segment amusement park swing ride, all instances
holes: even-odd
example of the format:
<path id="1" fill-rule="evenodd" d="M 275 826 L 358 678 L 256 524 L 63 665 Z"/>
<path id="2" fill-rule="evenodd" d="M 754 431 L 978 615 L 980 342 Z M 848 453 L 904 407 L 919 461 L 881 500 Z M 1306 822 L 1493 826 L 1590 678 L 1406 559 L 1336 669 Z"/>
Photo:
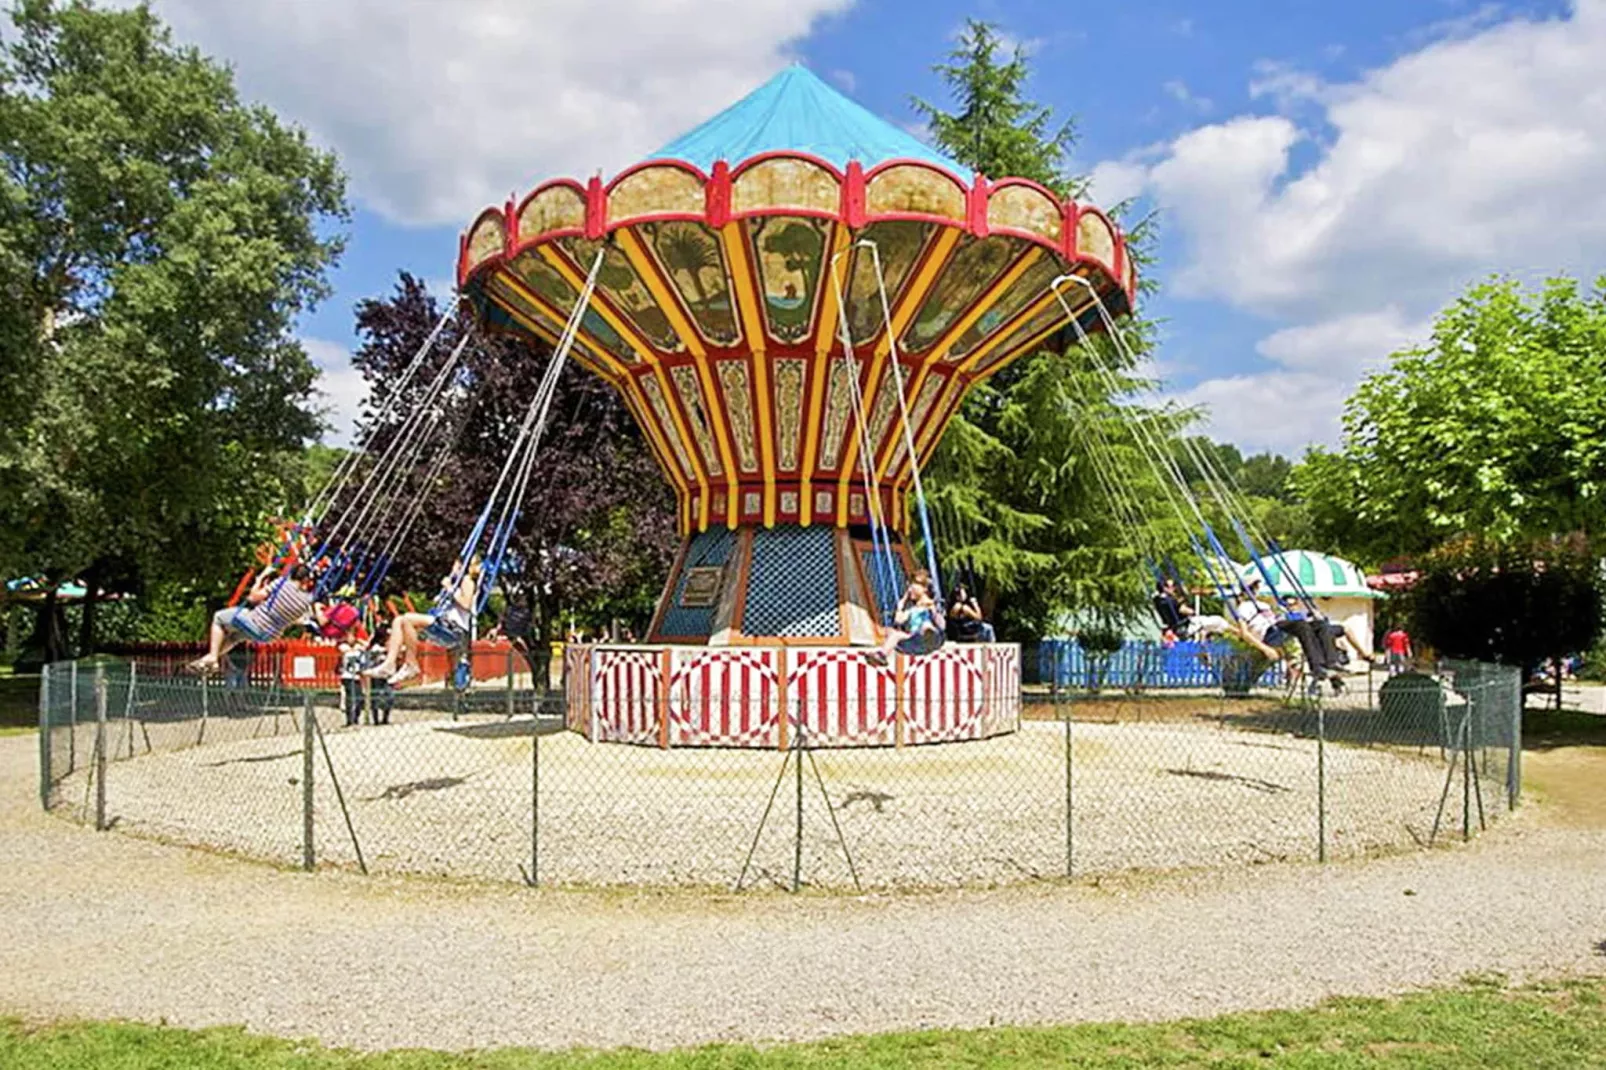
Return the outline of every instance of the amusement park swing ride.
<path id="1" fill-rule="evenodd" d="M 595 742 L 786 749 L 801 732 L 812 746 L 897 746 L 988 738 L 1018 728 L 1021 651 L 1012 643 L 953 644 L 879 665 L 869 658 L 910 575 L 925 566 L 942 591 L 919 475 L 968 390 L 1017 359 L 1067 336 L 1105 331 L 1132 308 L 1137 278 L 1121 232 L 1100 212 L 1023 179 L 975 176 L 795 66 L 611 181 L 555 179 L 480 215 L 462 236 L 456 282 L 481 328 L 530 336 L 556 348 L 548 379 L 566 358 L 614 386 L 639 425 L 677 499 L 681 544 L 643 645 L 576 645 L 565 653 L 569 726 Z M 532 471 L 534 447 L 511 457 L 497 488 L 517 495 Z M 481 544 L 491 505 L 465 549 Z M 545 421 L 539 389 L 529 427 Z M 917 527 L 927 560 L 911 552 Z"/>

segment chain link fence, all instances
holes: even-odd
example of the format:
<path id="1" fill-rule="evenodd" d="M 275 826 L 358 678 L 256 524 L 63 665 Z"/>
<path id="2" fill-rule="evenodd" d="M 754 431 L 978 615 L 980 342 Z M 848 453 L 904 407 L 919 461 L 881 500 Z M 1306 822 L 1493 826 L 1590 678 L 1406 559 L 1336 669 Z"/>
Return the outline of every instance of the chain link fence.
<path id="1" fill-rule="evenodd" d="M 73 821 L 284 864 L 584 886 L 879 889 L 981 886 L 1094 874 L 1358 856 L 1470 836 L 1515 806 L 1520 792 L 1521 698 L 1519 673 L 1500 666 L 1447 662 L 1392 676 L 1353 676 L 1344 694 L 1312 701 L 1273 685 L 1230 697 L 1220 688 L 1056 690 L 1027 695 L 1017 730 L 987 740 L 901 747 L 816 748 L 795 720 L 784 749 L 672 748 L 591 741 L 566 728 L 564 696 L 519 657 L 492 652 L 471 673 L 477 684 L 463 694 L 436 685 L 393 693 L 379 684 L 300 690 L 280 684 L 283 675 L 201 681 L 136 661 L 76 662 L 47 666 L 40 697 L 40 796 L 45 807 Z"/>

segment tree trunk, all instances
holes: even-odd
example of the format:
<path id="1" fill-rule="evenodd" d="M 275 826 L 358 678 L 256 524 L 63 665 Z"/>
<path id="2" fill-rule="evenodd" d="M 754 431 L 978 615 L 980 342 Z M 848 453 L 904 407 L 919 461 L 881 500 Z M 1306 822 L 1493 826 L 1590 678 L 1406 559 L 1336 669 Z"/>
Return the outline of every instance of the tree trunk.
<path id="1" fill-rule="evenodd" d="M 65 639 L 65 623 L 61 607 L 57 599 L 56 584 L 52 578 L 47 589 L 45 600 L 40 606 L 35 633 L 35 641 L 44 662 L 49 663 L 67 660 L 68 656 Z"/>
<path id="2" fill-rule="evenodd" d="M 82 580 L 85 590 L 85 596 L 81 612 L 78 652 L 80 657 L 88 656 L 96 651 L 95 633 L 98 599 L 100 593 L 99 582 L 100 570 L 98 565 L 93 565 L 84 573 Z"/>

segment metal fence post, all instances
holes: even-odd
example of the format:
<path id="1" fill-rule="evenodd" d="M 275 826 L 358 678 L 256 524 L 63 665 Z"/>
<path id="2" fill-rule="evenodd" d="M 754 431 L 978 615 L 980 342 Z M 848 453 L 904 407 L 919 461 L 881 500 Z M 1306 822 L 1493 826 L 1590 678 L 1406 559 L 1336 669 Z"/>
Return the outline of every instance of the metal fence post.
<path id="1" fill-rule="evenodd" d="M 540 738 L 538 717 L 532 717 L 531 811 L 530 871 L 527 884 L 534 886 L 539 882 L 539 825 L 540 769 L 539 742 Z"/>
<path id="2" fill-rule="evenodd" d="M 506 716 L 509 720 L 514 716 L 515 708 L 515 679 L 514 675 L 515 661 L 514 652 L 510 644 L 506 657 L 506 685 L 505 710 Z"/>
<path id="3" fill-rule="evenodd" d="M 209 676 L 202 674 L 200 682 L 201 711 L 197 737 L 195 745 L 200 746 L 204 741 L 209 713 Z"/>
<path id="4" fill-rule="evenodd" d="M 1318 805 L 1317 823 L 1318 827 L 1318 860 L 1323 863 L 1327 862 L 1326 820 L 1327 813 L 1326 800 L 1325 759 L 1325 712 L 1319 697 L 1316 706 L 1318 737 L 1317 741 Z"/>
<path id="5" fill-rule="evenodd" d="M 802 760 L 802 733 L 801 728 L 795 735 L 794 739 L 796 772 L 796 801 L 794 855 L 794 862 L 791 891 L 795 894 L 800 889 L 803 828 L 803 776 L 801 764 Z"/>
<path id="6" fill-rule="evenodd" d="M 76 771 L 76 748 L 78 669 L 77 660 L 72 660 L 68 665 L 70 674 L 69 683 L 69 741 L 68 770 L 69 774 Z"/>
<path id="7" fill-rule="evenodd" d="M 306 692 L 303 698 L 302 732 L 303 736 L 302 805 L 303 814 L 302 841 L 302 868 L 310 872 L 314 867 L 314 760 L 315 728 L 313 723 L 314 711 L 311 692 Z"/>
<path id="8" fill-rule="evenodd" d="M 106 683 L 103 664 L 96 664 L 94 688 L 96 713 L 96 723 L 94 773 L 96 785 L 95 800 L 95 829 L 102 832 L 107 828 L 106 817 L 106 785 L 105 780 L 107 764 L 106 744 L 107 740 L 106 724 L 108 703 Z"/>
<path id="9" fill-rule="evenodd" d="M 47 664 L 42 668 L 39 698 L 39 713 L 40 799 L 42 808 L 48 811 L 50 807 L 51 789 L 51 768 L 52 760 L 51 749 L 52 737 L 50 719 L 50 697 L 51 665 Z"/>
<path id="10" fill-rule="evenodd" d="M 1072 720 L 1072 707 L 1067 703 L 1063 714 L 1064 728 L 1065 802 L 1065 872 L 1068 879 L 1073 876 L 1074 847 L 1073 764 Z"/>
<path id="11" fill-rule="evenodd" d="M 1521 796 L 1522 778 L 1522 716 L 1523 708 L 1519 678 L 1515 688 L 1510 687 L 1512 675 L 1508 674 L 1508 699 L 1514 689 L 1516 697 L 1514 701 L 1508 700 L 1507 704 L 1510 717 L 1507 773 L 1508 809 L 1514 810 Z"/>
<path id="12" fill-rule="evenodd" d="M 1465 843 L 1470 840 L 1471 795 L 1472 787 L 1472 758 L 1473 724 L 1477 702 L 1476 693 L 1482 689 L 1481 683 L 1467 690 L 1467 707 L 1463 722 L 1462 745 L 1463 797 L 1463 839 Z"/>

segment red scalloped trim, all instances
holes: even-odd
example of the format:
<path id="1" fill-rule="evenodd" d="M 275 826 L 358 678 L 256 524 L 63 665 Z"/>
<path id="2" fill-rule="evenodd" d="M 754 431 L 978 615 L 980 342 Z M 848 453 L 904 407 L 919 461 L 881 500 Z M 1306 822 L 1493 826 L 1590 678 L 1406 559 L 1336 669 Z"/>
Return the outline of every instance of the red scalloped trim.
<path id="1" fill-rule="evenodd" d="M 606 186 L 598 176 L 583 185 L 571 179 L 554 179 L 541 184 L 516 203 L 511 198 L 500 211 L 504 233 L 504 249 L 470 271 L 467 264 L 469 236 L 485 217 L 498 209 L 486 209 L 459 238 L 458 285 L 538 243 L 581 234 L 594 241 L 623 226 L 652 221 L 697 221 L 718 230 L 736 216 L 731 210 L 731 183 L 743 172 L 770 159 L 796 159 L 820 167 L 840 179 L 842 190 L 838 212 L 793 208 L 762 209 L 740 214 L 740 218 L 788 214 L 840 220 L 856 233 L 875 221 L 904 220 L 961 227 L 979 238 L 994 234 L 1020 238 L 1050 250 L 1071 264 L 1088 263 L 1107 275 L 1133 306 L 1136 287 L 1128 285 L 1129 254 L 1125 236 L 1101 209 L 1066 200 L 1062 202 L 1062 240 L 1057 244 L 1033 232 L 1011 227 L 992 228 L 986 217 L 992 194 L 1010 186 L 1025 186 L 1052 198 L 1053 194 L 1039 183 L 1025 178 L 1007 178 L 992 182 L 979 174 L 968 184 L 944 167 L 925 160 L 906 158 L 884 160 L 867 171 L 859 160 L 850 161 L 845 171 L 811 153 L 779 149 L 750 157 L 733 166 L 723 159 L 715 163 L 711 176 L 687 161 L 661 158 L 643 161 L 617 174 Z M 696 177 L 705 187 L 704 213 L 659 213 L 611 221 L 607 214 L 607 195 L 623 180 L 644 170 L 669 166 Z M 945 216 L 906 212 L 868 213 L 867 185 L 884 171 L 909 166 L 925 169 L 951 181 L 965 196 L 965 219 L 957 220 Z M 559 185 L 581 192 L 586 201 L 586 217 L 583 229 L 567 228 L 526 237 L 517 234 L 518 218 L 527 204 L 539 193 Z M 1084 212 L 1094 212 L 1110 227 L 1114 243 L 1114 264 L 1107 266 L 1079 251 L 1078 222 Z"/>

